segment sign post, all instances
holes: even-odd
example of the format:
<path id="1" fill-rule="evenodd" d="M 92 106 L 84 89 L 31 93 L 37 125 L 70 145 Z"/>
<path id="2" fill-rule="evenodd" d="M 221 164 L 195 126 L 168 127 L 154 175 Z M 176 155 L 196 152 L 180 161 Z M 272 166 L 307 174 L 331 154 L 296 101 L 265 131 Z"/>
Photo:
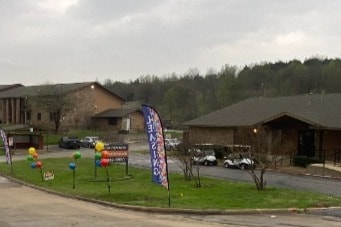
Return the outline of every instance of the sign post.
<path id="1" fill-rule="evenodd" d="M 110 163 L 117 162 L 125 162 L 126 164 L 126 175 L 128 175 L 128 155 L 129 145 L 126 143 L 119 142 L 115 143 L 106 144 L 104 149 L 108 152 L 108 159 Z"/>

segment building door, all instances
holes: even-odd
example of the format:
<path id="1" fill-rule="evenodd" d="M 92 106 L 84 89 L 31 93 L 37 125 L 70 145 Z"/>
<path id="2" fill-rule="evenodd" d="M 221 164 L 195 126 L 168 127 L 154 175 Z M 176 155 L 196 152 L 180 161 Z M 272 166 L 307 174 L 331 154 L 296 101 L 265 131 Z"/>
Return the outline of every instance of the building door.
<path id="1" fill-rule="evenodd" d="M 299 156 L 303 156 L 314 157 L 315 155 L 315 131 L 313 130 L 303 130 L 305 131 L 300 131 L 298 135 L 299 136 L 298 141 L 298 154 Z"/>

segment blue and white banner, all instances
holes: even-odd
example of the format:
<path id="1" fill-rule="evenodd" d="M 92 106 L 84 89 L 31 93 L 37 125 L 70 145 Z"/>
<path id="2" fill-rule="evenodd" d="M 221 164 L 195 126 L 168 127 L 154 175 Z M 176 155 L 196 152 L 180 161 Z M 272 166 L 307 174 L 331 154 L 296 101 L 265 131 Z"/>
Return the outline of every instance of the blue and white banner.
<path id="1" fill-rule="evenodd" d="M 163 128 L 162 127 L 161 120 L 157 112 L 151 107 L 146 105 L 142 105 L 142 108 L 144 116 L 145 127 L 148 139 L 149 147 L 151 156 L 152 172 L 153 182 L 161 185 L 169 189 L 167 162 L 166 152 L 164 142 Z"/>
<path id="2" fill-rule="evenodd" d="M 8 164 L 12 164 L 11 155 L 10 156 L 10 151 L 8 143 L 6 134 L 4 130 L 2 129 L 0 129 L 1 139 L 2 137 L 5 152 L 6 158 L 7 165 Z"/>

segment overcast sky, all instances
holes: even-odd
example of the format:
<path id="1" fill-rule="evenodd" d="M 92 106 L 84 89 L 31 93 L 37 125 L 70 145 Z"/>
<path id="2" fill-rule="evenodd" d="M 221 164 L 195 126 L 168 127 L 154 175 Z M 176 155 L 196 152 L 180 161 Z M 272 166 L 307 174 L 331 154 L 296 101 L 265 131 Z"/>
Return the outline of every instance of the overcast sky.
<path id="1" fill-rule="evenodd" d="M 303 60 L 315 56 L 330 58 L 339 58 L 341 53 L 341 1 L 301 0 L 0 0 L 0 84 L 20 83 L 24 85 L 35 85 L 47 83 L 66 83 L 92 81 L 103 82 L 107 79 L 126 82 L 147 74 L 161 76 L 173 73 L 181 75 L 196 67 L 201 75 L 205 75 L 208 69 L 212 68 L 218 71 L 226 64 L 241 67 L 255 63 L 297 60 Z"/>

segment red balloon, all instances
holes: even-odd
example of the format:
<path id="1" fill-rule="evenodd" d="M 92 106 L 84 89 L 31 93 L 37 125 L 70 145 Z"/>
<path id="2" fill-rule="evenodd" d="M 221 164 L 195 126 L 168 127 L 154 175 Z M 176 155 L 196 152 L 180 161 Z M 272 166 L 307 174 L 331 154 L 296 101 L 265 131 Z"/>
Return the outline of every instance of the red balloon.
<path id="1" fill-rule="evenodd" d="M 37 161 L 36 164 L 36 168 L 41 168 L 42 164 L 40 161 Z"/>
<path id="2" fill-rule="evenodd" d="M 109 164 L 109 159 L 108 159 L 102 158 L 104 159 L 101 159 L 100 163 L 102 167 L 107 167 Z"/>
<path id="3" fill-rule="evenodd" d="M 102 152 L 102 157 L 103 159 L 107 159 L 109 156 L 109 152 L 105 150 L 103 151 Z"/>

